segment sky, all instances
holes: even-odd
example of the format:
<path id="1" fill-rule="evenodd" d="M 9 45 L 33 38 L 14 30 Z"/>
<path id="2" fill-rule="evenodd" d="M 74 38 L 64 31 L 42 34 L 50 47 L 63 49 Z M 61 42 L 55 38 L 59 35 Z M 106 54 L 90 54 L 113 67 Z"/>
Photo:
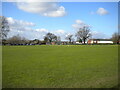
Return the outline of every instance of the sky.
<path id="1" fill-rule="evenodd" d="M 71 34 L 75 35 L 75 34 L 79 29 L 85 25 L 89 26 L 92 34 L 92 37 L 90 38 L 111 38 L 111 37 L 113 33 L 118 31 L 118 3 L 116 2 L 56 2 L 31 2 L 33 3 L 27 1 L 23 2 L 2 2 L 2 15 L 6 17 L 10 25 L 10 32 L 8 33 L 8 37 L 11 37 L 18 34 L 23 37 L 33 40 L 34 39 L 38 39 L 43 40 L 44 37 L 46 33 L 50 32 L 56 34 L 54 35 L 60 36 L 62 40 L 66 40 L 65 39 L 66 36 Z"/>

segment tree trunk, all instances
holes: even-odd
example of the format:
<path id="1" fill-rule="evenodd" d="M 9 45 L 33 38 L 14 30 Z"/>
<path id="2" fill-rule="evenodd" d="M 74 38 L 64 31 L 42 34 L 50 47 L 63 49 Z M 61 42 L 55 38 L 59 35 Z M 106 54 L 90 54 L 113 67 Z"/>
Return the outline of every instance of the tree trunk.
<path id="1" fill-rule="evenodd" d="M 85 45 L 85 39 L 83 39 L 84 43 Z"/>
<path id="2" fill-rule="evenodd" d="M 70 45 L 71 43 L 71 38 L 69 41 Z"/>

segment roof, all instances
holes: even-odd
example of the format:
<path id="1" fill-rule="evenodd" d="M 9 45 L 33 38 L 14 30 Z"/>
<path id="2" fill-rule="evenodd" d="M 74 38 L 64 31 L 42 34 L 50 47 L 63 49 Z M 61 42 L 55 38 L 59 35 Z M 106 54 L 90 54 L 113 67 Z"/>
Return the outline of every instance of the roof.
<path id="1" fill-rule="evenodd" d="M 112 41 L 112 39 L 91 39 L 89 40 L 100 41 Z"/>

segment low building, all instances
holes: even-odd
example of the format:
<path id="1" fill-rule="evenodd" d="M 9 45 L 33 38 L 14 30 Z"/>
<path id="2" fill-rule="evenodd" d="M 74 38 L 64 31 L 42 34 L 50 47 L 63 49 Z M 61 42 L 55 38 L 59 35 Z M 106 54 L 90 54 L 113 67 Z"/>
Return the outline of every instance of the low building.
<path id="1" fill-rule="evenodd" d="M 67 41 L 61 41 L 62 46 L 63 45 L 66 45 L 70 43 Z"/>
<path id="2" fill-rule="evenodd" d="M 55 42 L 51 42 L 51 45 L 55 45 L 57 43 Z"/>
<path id="3" fill-rule="evenodd" d="M 90 44 L 113 44 L 113 41 L 110 39 L 89 39 L 87 43 Z"/>
<path id="4" fill-rule="evenodd" d="M 75 42 L 75 44 L 83 44 L 80 42 Z"/>

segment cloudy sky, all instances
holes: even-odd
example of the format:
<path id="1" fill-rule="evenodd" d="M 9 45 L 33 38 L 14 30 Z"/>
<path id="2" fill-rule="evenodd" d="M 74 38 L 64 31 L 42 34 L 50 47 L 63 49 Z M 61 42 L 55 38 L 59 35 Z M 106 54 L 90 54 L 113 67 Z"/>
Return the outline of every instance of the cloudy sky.
<path id="1" fill-rule="evenodd" d="M 57 3 L 53 2 L 28 2 L 27 0 L 23 2 L 3 2 L 2 5 L 2 15 L 6 17 L 7 17 L 8 23 L 9 21 L 11 31 L 9 33 L 9 37 L 11 37 L 18 34 L 28 39 L 41 39 L 41 41 L 47 32 L 51 32 L 59 36 L 61 36 L 61 39 L 64 40 L 65 36 L 71 34 L 75 34 L 79 28 L 85 25 L 91 26 L 90 27 L 92 35 L 93 34 L 92 38 L 110 38 L 112 34 L 118 30 L 118 3 L 116 2 L 61 2 Z"/>

